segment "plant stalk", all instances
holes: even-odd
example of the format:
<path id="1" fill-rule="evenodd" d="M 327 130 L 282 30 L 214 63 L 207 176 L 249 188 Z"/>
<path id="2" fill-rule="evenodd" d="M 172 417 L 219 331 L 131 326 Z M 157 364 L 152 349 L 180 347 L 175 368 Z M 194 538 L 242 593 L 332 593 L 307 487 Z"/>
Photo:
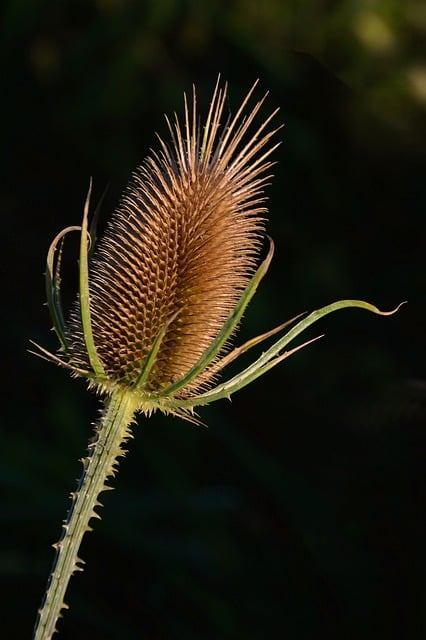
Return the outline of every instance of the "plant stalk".
<path id="1" fill-rule="evenodd" d="M 114 476 L 117 469 L 117 458 L 124 455 L 123 445 L 131 436 L 130 426 L 134 420 L 136 405 L 133 393 L 117 391 L 108 398 L 96 428 L 95 439 L 88 445 L 88 454 L 83 460 L 83 472 L 76 491 L 71 494 L 72 502 L 62 529 L 61 539 L 54 545 L 56 553 L 51 572 L 35 626 L 33 640 L 50 640 L 57 630 L 56 626 L 62 610 L 69 607 L 63 602 L 70 578 L 77 571 L 83 570 L 83 561 L 77 556 L 85 532 L 92 530 L 89 524 L 92 517 L 101 518 L 95 509 L 102 504 L 98 500 L 100 492 L 112 488 L 106 484 L 109 477 Z"/>

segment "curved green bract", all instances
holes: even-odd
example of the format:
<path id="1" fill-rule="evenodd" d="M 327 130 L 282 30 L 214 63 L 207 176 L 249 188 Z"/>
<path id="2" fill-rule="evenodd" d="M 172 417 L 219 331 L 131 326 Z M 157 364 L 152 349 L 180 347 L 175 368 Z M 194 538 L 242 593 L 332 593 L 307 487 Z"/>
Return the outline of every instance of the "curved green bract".
<path id="1" fill-rule="evenodd" d="M 81 227 L 77 226 L 71 226 L 62 230 L 53 240 L 49 248 L 46 263 L 45 284 L 46 288 L 47 304 L 53 324 L 53 327 L 64 351 L 67 352 L 68 348 L 65 333 L 65 323 L 63 315 L 61 300 L 61 290 L 60 292 L 61 282 L 60 271 L 63 243 L 65 236 L 71 231 L 81 231 Z M 59 243 L 59 248 L 56 263 L 55 265 L 55 256 Z"/>
<path id="2" fill-rule="evenodd" d="M 182 408 L 200 406 L 231 395 L 265 373 L 291 354 L 308 344 L 311 340 L 288 352 L 280 353 L 286 346 L 307 328 L 325 316 L 335 311 L 351 307 L 357 307 L 384 316 L 392 315 L 397 312 L 401 305 L 389 312 L 383 312 L 373 305 L 359 300 L 343 300 L 331 304 L 313 312 L 298 323 L 253 363 L 241 372 L 226 382 L 218 385 L 213 389 L 190 399 L 177 401 L 178 406 Z"/>

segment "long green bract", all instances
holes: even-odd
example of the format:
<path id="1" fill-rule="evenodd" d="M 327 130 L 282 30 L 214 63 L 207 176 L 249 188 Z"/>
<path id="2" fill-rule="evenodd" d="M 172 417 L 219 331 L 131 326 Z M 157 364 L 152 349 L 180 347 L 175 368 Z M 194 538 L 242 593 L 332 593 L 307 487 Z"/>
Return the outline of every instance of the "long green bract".
<path id="1" fill-rule="evenodd" d="M 179 310 L 161 327 L 155 339 L 145 360 L 144 364 L 140 373 L 132 388 L 136 391 L 141 390 L 145 381 L 146 381 L 155 363 L 158 352 L 160 348 L 168 327 L 179 314 Z"/>
<path id="2" fill-rule="evenodd" d="M 380 311 L 377 307 L 366 302 L 358 300 L 343 300 L 331 304 L 313 312 L 297 324 L 264 353 L 253 363 L 241 372 L 224 383 L 219 385 L 213 389 L 188 400 L 179 400 L 178 403 L 181 408 L 199 406 L 208 404 L 218 399 L 228 397 L 254 380 L 300 348 L 309 343 L 306 343 L 286 354 L 279 354 L 283 349 L 304 330 L 328 314 L 338 310 L 353 307 L 361 308 L 383 316 L 391 315 L 397 311 L 401 305 L 389 312 Z"/>
<path id="3" fill-rule="evenodd" d="M 92 186 L 91 180 L 85 204 L 82 224 L 81 229 L 80 252 L 79 279 L 80 307 L 81 320 L 84 339 L 90 364 L 96 377 L 101 379 L 106 377 L 103 365 L 97 354 L 96 347 L 94 341 L 91 320 L 89 293 L 88 256 L 89 252 L 89 241 L 90 235 L 88 229 L 88 214 L 90 198 Z"/>

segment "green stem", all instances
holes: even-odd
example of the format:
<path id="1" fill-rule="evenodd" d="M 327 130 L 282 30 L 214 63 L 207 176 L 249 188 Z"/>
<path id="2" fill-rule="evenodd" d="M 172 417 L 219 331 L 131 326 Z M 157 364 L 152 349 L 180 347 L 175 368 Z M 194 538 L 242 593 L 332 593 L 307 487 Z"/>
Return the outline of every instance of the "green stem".
<path id="1" fill-rule="evenodd" d="M 63 601 L 72 574 L 82 570 L 82 560 L 78 558 L 78 552 L 85 532 L 91 530 L 89 523 L 92 517 L 100 518 L 95 509 L 102 504 L 97 499 L 102 491 L 110 488 L 106 483 L 108 478 L 115 475 L 117 467 L 117 458 L 124 455 L 123 445 L 131 435 L 130 426 L 134 418 L 136 406 L 134 396 L 129 393 L 117 392 L 108 399 L 97 427 L 95 441 L 89 444 L 87 457 L 83 461 L 84 468 L 77 490 L 72 495 L 72 503 L 63 526 L 61 538 L 55 545 L 56 554 L 46 590 L 35 626 L 33 640 L 50 640 L 56 631 L 57 622 L 61 615 L 61 610 L 68 607 Z"/>

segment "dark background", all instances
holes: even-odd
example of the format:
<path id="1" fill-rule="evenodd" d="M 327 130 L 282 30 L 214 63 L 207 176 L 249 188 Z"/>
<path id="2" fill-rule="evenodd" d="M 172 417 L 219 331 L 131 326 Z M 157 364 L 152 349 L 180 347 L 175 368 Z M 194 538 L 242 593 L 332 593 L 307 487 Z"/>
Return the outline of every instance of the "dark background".
<path id="1" fill-rule="evenodd" d="M 182 94 L 196 84 L 201 108 L 206 109 L 218 71 L 230 82 L 230 106 L 234 109 L 256 78 L 261 78 L 257 96 L 269 89 L 268 109 L 279 107 L 283 129 L 273 184 L 268 190 L 270 209 L 269 231 L 277 245 L 273 264 L 246 316 L 239 339 L 257 334 L 292 316 L 342 298 L 363 298 L 387 310 L 408 299 L 397 315 L 386 319 L 354 309 L 325 318 L 307 337 L 325 332 L 327 336 L 233 397 L 199 412 L 208 429 L 160 416 L 140 421 L 115 483 L 117 490 L 104 495 L 103 518 L 86 538 L 80 555 L 87 561 L 86 571 L 72 579 L 61 639 L 258 640 L 272 636 L 294 639 L 424 638 L 426 632 L 425 527 L 426 378 L 425 373 L 425 147 L 426 61 L 423 51 L 426 19 L 422 2 L 232 0 L 213 2 L 102 0 L 90 2 L 14 1 L 3 5 L 1 24 L 1 125 L 2 302 L 1 547 L 1 637 L 29 639 L 61 526 L 99 404 L 80 381 L 27 353 L 29 338 L 55 349 L 44 299 L 44 260 L 50 240 L 63 226 L 79 224 L 90 175 L 98 197 L 109 183 L 101 224 L 108 218 L 133 169 L 156 143 L 154 132 L 167 136 L 163 113 L 182 112 Z M 72 300 L 76 265 L 71 241 L 65 261 L 66 295 Z"/>

